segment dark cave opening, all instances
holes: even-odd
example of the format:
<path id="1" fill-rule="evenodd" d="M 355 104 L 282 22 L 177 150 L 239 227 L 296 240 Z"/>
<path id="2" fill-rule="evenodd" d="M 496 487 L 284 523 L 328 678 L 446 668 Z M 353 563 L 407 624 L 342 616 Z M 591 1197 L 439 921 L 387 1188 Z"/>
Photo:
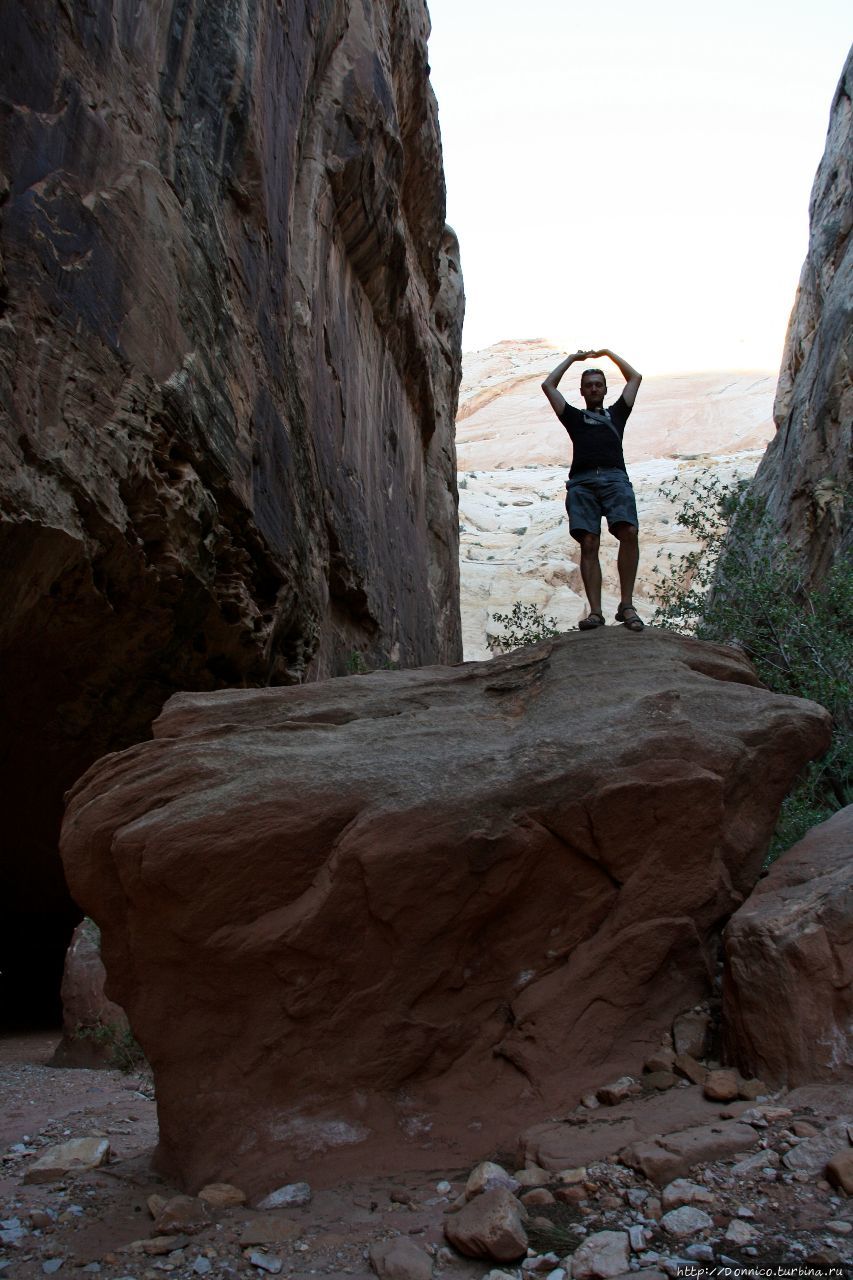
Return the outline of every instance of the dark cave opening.
<path id="1" fill-rule="evenodd" d="M 32 1030 L 58 1029 L 63 1021 L 60 991 L 65 955 L 73 931 L 83 914 L 69 898 L 65 905 L 54 904 L 49 911 L 18 910 L 13 903 L 0 911 L 0 1020 L 4 1033 Z"/>

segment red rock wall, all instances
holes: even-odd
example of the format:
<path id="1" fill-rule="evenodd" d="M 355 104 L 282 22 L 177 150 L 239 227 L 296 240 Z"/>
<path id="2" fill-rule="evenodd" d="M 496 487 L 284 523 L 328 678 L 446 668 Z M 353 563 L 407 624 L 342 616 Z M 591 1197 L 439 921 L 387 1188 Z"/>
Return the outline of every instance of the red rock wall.
<path id="1" fill-rule="evenodd" d="M 810 239 L 787 335 L 774 410 L 777 432 L 756 474 L 755 490 L 765 498 L 786 543 L 803 553 L 812 581 L 821 581 L 837 556 L 851 553 L 851 486 L 853 478 L 853 248 L 853 53 L 851 49 L 833 100 L 825 152 L 816 176 L 810 202 Z"/>
<path id="2" fill-rule="evenodd" d="M 463 298 L 457 244 L 444 222 L 444 189 L 436 107 L 428 79 L 424 0 L 307 0 L 283 5 L 275 0 L 175 0 L 152 7 L 125 0 L 14 0 L 4 7 L 0 109 L 0 397 L 4 410 L 0 457 L 0 663 L 6 743 L 4 823 L 18 878 L 14 909 L 38 912 L 65 901 L 54 846 L 63 791 L 92 759 L 142 736 L 172 690 L 299 681 L 344 671 L 351 651 L 405 666 L 460 658 L 454 432 Z"/>

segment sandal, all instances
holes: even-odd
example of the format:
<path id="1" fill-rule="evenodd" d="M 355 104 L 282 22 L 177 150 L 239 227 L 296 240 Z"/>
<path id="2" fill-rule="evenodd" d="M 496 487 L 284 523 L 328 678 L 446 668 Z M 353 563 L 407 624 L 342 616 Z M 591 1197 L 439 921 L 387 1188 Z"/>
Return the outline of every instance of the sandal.
<path id="1" fill-rule="evenodd" d="M 578 629 L 583 630 L 589 630 L 596 629 L 602 626 L 606 625 L 603 615 L 600 613 L 591 612 L 586 618 L 580 620 L 578 624 Z"/>
<path id="2" fill-rule="evenodd" d="M 644 629 L 644 624 L 633 605 L 622 605 L 621 602 L 615 616 L 616 621 L 622 623 L 627 630 L 634 632 L 638 632 Z M 629 617 L 628 614 L 634 615 Z"/>

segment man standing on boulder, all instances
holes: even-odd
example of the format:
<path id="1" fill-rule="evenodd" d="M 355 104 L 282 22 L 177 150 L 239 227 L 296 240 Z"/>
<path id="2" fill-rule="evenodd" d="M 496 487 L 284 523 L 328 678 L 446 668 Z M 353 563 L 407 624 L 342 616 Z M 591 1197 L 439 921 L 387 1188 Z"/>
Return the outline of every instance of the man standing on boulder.
<path id="1" fill-rule="evenodd" d="M 591 630 L 605 625 L 601 604 L 602 576 L 599 557 L 601 517 L 607 517 L 609 531 L 620 541 L 617 562 L 621 594 L 620 605 L 614 617 L 630 631 L 641 631 L 644 625 L 632 603 L 639 556 L 637 508 L 624 460 L 621 440 L 643 376 L 623 359 L 606 349 L 597 351 L 579 351 L 567 357 L 542 383 L 543 391 L 572 440 L 573 450 L 566 502 L 571 534 L 579 543 L 581 576 L 589 603 L 589 614 L 577 624 L 581 630 Z M 568 404 L 556 387 L 573 362 L 609 357 L 626 379 L 626 385 L 616 402 L 604 409 L 607 384 L 602 369 L 586 369 L 581 376 L 580 391 L 586 405 L 585 412 Z"/>

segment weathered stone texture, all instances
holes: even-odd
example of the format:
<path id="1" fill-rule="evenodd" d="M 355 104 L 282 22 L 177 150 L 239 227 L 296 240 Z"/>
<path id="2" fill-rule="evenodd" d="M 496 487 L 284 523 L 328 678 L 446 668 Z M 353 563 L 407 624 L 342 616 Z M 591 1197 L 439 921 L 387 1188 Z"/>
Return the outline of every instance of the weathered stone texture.
<path id="1" fill-rule="evenodd" d="M 777 430 L 753 481 L 756 493 L 764 497 L 786 543 L 803 554 L 812 581 L 821 581 L 837 556 L 852 552 L 849 492 L 853 476 L 853 239 L 853 53 L 851 49 L 833 100 L 825 152 L 817 172 L 811 196 L 809 246 L 789 324 L 774 410 Z"/>
<path id="2" fill-rule="evenodd" d="M 724 1036 L 728 1057 L 747 1073 L 757 1074 L 777 1085 L 795 1086 L 817 1080 L 853 1080 L 853 806 L 848 806 L 815 828 L 779 858 L 727 926 L 724 936 L 726 966 L 723 997 Z"/>
<path id="3" fill-rule="evenodd" d="M 642 1060 L 677 1014 L 706 996 L 713 976 L 719 923 L 741 903 L 755 881 L 782 797 L 806 759 L 827 747 L 829 716 L 815 704 L 768 693 L 736 652 L 652 629 L 638 637 L 612 629 L 592 637 L 578 633 L 488 663 L 377 674 L 291 688 L 177 695 L 155 724 L 155 739 L 98 762 L 74 788 L 63 832 L 63 857 L 74 896 L 100 924 L 110 995 L 121 1003 L 155 1072 L 163 1165 L 190 1186 L 223 1179 L 255 1192 L 288 1168 L 307 1176 L 313 1164 L 364 1170 L 400 1160 L 442 1163 L 438 1153 L 481 1155 L 514 1138 L 519 1128 Z"/>
<path id="4" fill-rule="evenodd" d="M 14 726 L 14 746 L 3 772 L 6 845 L 31 868 L 13 904 L 23 914 L 63 898 L 54 846 L 63 789 L 102 752 L 143 737 L 166 697 L 175 689 L 274 684 L 340 673 L 354 649 L 372 663 L 452 661 L 460 656 L 454 428 L 463 301 L 456 239 L 444 223 L 444 190 L 436 106 L 427 75 L 428 16 L 423 0 L 310 0 L 297 4 L 252 0 L 140 5 L 133 0 L 13 0 L 4 6 L 0 62 L 0 403 L 0 554 L 3 564 L 0 633 L 3 723 Z"/>

